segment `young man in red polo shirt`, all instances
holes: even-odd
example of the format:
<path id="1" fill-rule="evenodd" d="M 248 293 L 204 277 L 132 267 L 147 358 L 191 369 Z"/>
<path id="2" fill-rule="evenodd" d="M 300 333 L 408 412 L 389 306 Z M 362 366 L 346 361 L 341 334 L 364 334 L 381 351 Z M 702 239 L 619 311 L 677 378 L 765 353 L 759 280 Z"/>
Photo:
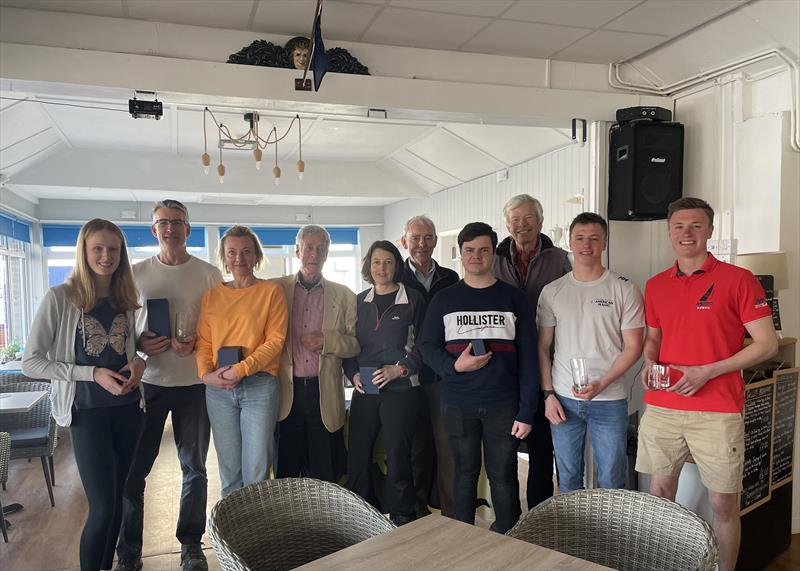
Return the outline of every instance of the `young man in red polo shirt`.
<path id="1" fill-rule="evenodd" d="M 671 203 L 668 210 L 668 234 L 677 258 L 673 266 L 647 281 L 645 295 L 647 334 L 644 347 L 643 383 L 647 386 L 647 369 L 652 362 L 671 366 L 670 388 L 661 391 L 647 390 L 644 399 L 648 406 L 641 424 L 636 470 L 651 475 L 650 493 L 675 500 L 680 470 L 690 454 L 697 465 L 714 514 L 713 528 L 718 542 L 720 571 L 732 571 L 735 567 L 740 540 L 739 495 L 741 488 L 744 448 L 744 425 L 743 421 L 744 385 L 740 370 L 776 355 L 777 340 L 764 292 L 750 271 L 719 261 L 707 251 L 707 242 L 713 231 L 713 210 L 704 200 L 686 197 Z M 744 348 L 743 342 L 745 329 L 754 341 Z"/>

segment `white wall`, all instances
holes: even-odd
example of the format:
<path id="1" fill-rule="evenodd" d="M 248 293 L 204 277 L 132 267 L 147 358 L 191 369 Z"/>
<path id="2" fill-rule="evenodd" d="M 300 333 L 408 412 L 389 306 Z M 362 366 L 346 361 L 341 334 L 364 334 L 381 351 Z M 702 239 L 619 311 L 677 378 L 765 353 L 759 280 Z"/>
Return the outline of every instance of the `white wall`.
<path id="1" fill-rule="evenodd" d="M 257 39 L 265 39 L 283 46 L 292 36 L 125 19 L 1 7 L 0 12 L 0 34 L 4 42 L 135 54 L 224 63 L 229 56 Z M 607 66 L 600 64 L 587 64 L 469 53 L 326 40 L 326 48 L 341 47 L 348 50 L 370 69 L 371 74 L 386 77 L 408 78 L 518 86 L 548 86 L 559 89 L 615 91 L 607 84 Z"/>
<path id="2" fill-rule="evenodd" d="M 507 169 L 508 179 L 499 183 L 496 173 L 482 177 L 437 193 L 426 199 L 410 199 L 387 206 L 384 210 L 384 228 L 386 240 L 397 240 L 401 237 L 405 221 L 415 215 L 426 213 L 435 223 L 439 233 L 460 229 L 467 223 L 481 220 L 491 225 L 502 239 L 507 233 L 502 214 L 503 205 L 513 195 L 525 193 L 530 194 L 542 202 L 544 210 L 544 232 L 549 234 L 555 226 L 567 227 L 575 215 L 587 208 L 579 204 L 566 203 L 567 199 L 579 193 L 588 194 L 589 166 L 588 146 L 571 145 Z"/>
<path id="3" fill-rule="evenodd" d="M 784 72 L 753 81 L 745 81 L 738 77 L 732 77 L 703 92 L 680 99 L 676 103 L 676 118 L 686 124 L 688 132 L 701 134 L 687 139 L 684 195 L 697 196 L 708 200 L 717 211 L 714 238 L 732 238 L 741 245 L 740 252 L 757 252 L 786 251 L 789 261 L 789 289 L 781 292 L 782 318 L 785 334 L 795 337 L 800 336 L 800 306 L 796 303 L 800 292 L 799 228 L 800 206 L 797 197 L 800 187 L 797 165 L 800 155 L 789 148 L 790 127 L 789 116 L 791 97 L 788 73 Z"/>
<path id="4" fill-rule="evenodd" d="M 383 225 L 383 209 L 379 207 L 327 207 L 211 204 L 186 203 L 193 223 L 201 223 L 298 226 L 305 224 L 296 222 L 295 214 L 304 214 L 310 217 L 309 223 L 346 226 Z M 66 200 L 41 199 L 36 209 L 36 218 L 45 221 L 74 221 L 83 222 L 95 217 L 105 218 L 117 222 L 130 223 L 143 222 L 150 223 L 153 202 L 139 202 Z M 124 210 L 136 212 L 136 220 L 121 220 L 121 214 Z"/>
<path id="5" fill-rule="evenodd" d="M 6 188 L 0 186 L 0 206 L 7 210 L 29 217 L 35 217 L 35 212 L 36 204 L 23 198 Z"/>
<path id="6" fill-rule="evenodd" d="M 684 171 L 684 196 L 699 197 L 709 202 L 716 211 L 714 239 L 736 238 L 751 252 L 787 251 L 790 288 L 780 292 L 781 314 L 785 335 L 800 337 L 800 232 L 797 221 L 800 217 L 800 155 L 789 148 L 789 114 L 791 95 L 788 72 L 779 72 L 754 80 L 732 75 L 676 99 L 674 118 L 685 124 Z M 673 258 L 664 221 L 652 222 L 616 222 L 611 224 L 611 268 L 629 275 L 641 284 L 643 280 L 666 267 Z M 706 517 L 711 513 L 695 466 L 686 466 L 682 474 L 677 500 Z M 793 533 L 800 533 L 800 478 L 796 478 L 793 487 Z M 800 468 L 800 435 L 795 436 L 795 474 Z M 640 485 L 647 486 L 646 478 L 640 480 Z M 635 388 L 634 399 L 641 393 Z"/>
<path id="7" fill-rule="evenodd" d="M 736 252 L 741 254 L 780 251 L 780 224 L 765 224 L 772 216 L 781 200 L 781 187 L 782 139 L 783 119 L 780 114 L 774 113 L 735 123 L 735 166 L 734 175 L 736 180 L 734 201 L 735 225 L 733 232 L 737 239 Z"/>
<path id="8" fill-rule="evenodd" d="M 781 199 L 778 207 L 780 214 L 780 249 L 786 252 L 789 275 L 790 289 L 779 292 L 783 332 L 788 336 L 800 338 L 800 229 L 798 225 L 800 218 L 800 154 L 790 149 L 787 139 L 789 131 L 789 114 L 783 112 L 783 145 L 782 152 L 784 159 L 781 164 Z M 792 533 L 800 533 L 800 422 L 795 423 L 794 469 L 792 513 Z M 795 364 L 800 366 L 800 350 L 796 350 Z"/>
<path id="9" fill-rule="evenodd" d="M 709 202 L 716 211 L 714 239 L 733 238 L 742 243 L 748 252 L 784 250 L 789 256 L 790 289 L 781 293 L 782 308 L 785 300 L 790 306 L 782 311 L 786 334 L 800 336 L 800 311 L 794 302 L 800 291 L 800 267 L 797 260 L 800 210 L 797 199 L 800 180 L 794 167 L 799 155 L 788 148 L 790 95 L 787 73 L 780 73 L 761 80 L 747 82 L 735 77 L 726 78 L 718 83 L 675 100 L 675 119 L 685 124 L 683 195 L 701 198 Z M 650 222 L 615 222 L 611 224 L 611 268 L 630 275 L 642 285 L 642 280 L 665 268 L 673 258 L 664 221 Z"/>

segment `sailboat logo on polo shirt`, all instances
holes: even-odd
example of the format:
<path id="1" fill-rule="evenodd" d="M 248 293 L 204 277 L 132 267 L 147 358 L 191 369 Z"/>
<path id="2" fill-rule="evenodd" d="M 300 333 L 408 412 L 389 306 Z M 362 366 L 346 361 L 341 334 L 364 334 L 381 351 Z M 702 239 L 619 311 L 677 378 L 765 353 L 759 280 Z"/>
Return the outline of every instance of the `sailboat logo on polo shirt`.
<path id="1" fill-rule="evenodd" d="M 710 287 L 706 291 L 699 299 L 696 304 L 696 309 L 701 310 L 706 310 L 711 309 L 713 301 L 710 299 L 712 296 L 714 288 L 713 282 Z"/>

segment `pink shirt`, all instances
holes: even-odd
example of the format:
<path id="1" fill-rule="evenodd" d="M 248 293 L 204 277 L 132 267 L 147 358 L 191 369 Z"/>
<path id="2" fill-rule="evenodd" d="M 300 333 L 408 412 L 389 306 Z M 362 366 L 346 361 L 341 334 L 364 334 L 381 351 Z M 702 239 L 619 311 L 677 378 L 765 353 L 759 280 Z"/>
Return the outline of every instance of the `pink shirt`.
<path id="1" fill-rule="evenodd" d="M 301 336 L 306 333 L 322 330 L 324 307 L 322 280 L 308 291 L 298 280 L 295 285 L 291 319 L 291 334 L 293 369 L 293 375 L 297 377 L 309 377 L 318 376 L 319 370 L 319 354 L 306 348 L 301 342 Z"/>
<path id="2" fill-rule="evenodd" d="M 520 277 L 520 281 L 522 284 L 526 284 L 528 273 L 528 268 L 531 263 L 541 252 L 542 243 L 541 238 L 537 238 L 537 243 L 533 251 L 526 253 L 516 248 L 516 243 L 512 241 L 511 244 L 512 248 L 512 252 L 516 252 L 514 258 Z"/>

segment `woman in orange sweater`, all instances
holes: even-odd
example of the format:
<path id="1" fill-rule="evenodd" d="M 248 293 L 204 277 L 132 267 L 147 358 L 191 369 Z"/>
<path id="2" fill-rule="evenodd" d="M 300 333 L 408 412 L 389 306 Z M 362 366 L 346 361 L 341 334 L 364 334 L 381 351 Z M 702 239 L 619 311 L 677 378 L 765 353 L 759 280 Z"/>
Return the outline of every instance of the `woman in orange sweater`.
<path id="1" fill-rule="evenodd" d="M 279 384 L 276 378 L 280 355 L 287 333 L 287 308 L 283 289 L 274 283 L 255 277 L 254 272 L 263 259 L 263 251 L 256 235 L 248 227 L 234 226 L 225 233 L 220 241 L 219 256 L 226 273 L 231 273 L 234 279 L 208 290 L 203 296 L 197 330 L 196 355 L 199 376 L 207 386 L 206 394 L 207 408 L 218 458 L 223 497 L 241 487 L 267 479 L 273 458 L 273 438 L 279 404 Z"/>

